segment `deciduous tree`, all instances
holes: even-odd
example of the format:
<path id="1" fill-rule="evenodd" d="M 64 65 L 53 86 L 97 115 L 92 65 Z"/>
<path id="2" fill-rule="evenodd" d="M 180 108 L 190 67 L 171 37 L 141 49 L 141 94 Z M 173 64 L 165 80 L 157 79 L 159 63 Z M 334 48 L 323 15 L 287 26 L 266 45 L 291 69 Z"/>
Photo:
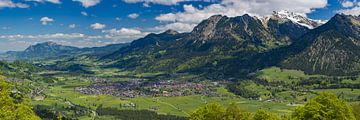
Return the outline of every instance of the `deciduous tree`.
<path id="1" fill-rule="evenodd" d="M 311 100 L 303 106 L 296 108 L 292 115 L 293 119 L 298 120 L 355 120 L 355 119 L 351 106 L 346 103 L 345 101 L 339 99 L 334 95 L 330 93 L 321 93 L 320 95 L 315 98 Z"/>
<path id="2" fill-rule="evenodd" d="M 16 98 L 11 97 L 11 92 L 12 86 L 11 88 L 10 84 L 6 83 L 2 77 L 0 79 L 0 119 L 3 120 L 40 120 L 40 118 L 35 115 L 30 106 L 30 100 L 25 97 L 21 97 L 23 98 L 16 97 L 17 100 L 14 99 Z"/>

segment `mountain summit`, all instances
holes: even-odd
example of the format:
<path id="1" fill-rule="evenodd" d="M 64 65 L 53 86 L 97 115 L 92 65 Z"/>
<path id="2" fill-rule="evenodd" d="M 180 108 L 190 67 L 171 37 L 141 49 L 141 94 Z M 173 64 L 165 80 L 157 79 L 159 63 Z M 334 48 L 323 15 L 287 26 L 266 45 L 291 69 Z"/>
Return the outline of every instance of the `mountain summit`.
<path id="1" fill-rule="evenodd" d="M 58 54 L 59 52 L 70 51 L 79 49 L 79 48 L 68 46 L 61 45 L 51 41 L 49 42 L 40 43 L 38 44 L 29 46 L 26 50 L 25 48 L 24 54 L 28 55 L 29 56 L 38 56 L 54 54 Z"/>
<path id="2" fill-rule="evenodd" d="M 62 56 L 63 55 L 68 55 L 75 51 L 79 50 L 80 48 L 68 46 L 61 45 L 54 42 L 48 41 L 50 42 L 46 42 L 33 45 L 29 46 L 28 48 L 23 51 L 12 52 L 8 52 L 0 56 L 1 58 L 6 60 L 21 59 L 45 59 Z"/>
<path id="3" fill-rule="evenodd" d="M 306 27 L 310 29 L 313 29 L 320 26 L 321 25 L 327 23 L 324 21 L 318 20 L 314 20 L 310 19 L 303 15 L 292 12 L 286 11 L 287 10 L 283 10 L 279 11 L 274 11 L 271 17 L 269 18 L 274 19 L 286 21 L 290 21 L 289 20 L 295 23 Z M 269 19 L 268 17 L 267 19 Z"/>
<path id="4" fill-rule="evenodd" d="M 312 74 L 337 75 L 356 75 L 360 73 L 360 18 L 355 16 L 340 14 L 336 14 L 330 21 L 323 25 L 311 31 L 307 34 L 302 37 L 302 41 L 297 46 L 305 46 L 303 50 L 298 54 L 284 61 L 283 66 L 286 68 L 295 69 L 299 69 Z"/>

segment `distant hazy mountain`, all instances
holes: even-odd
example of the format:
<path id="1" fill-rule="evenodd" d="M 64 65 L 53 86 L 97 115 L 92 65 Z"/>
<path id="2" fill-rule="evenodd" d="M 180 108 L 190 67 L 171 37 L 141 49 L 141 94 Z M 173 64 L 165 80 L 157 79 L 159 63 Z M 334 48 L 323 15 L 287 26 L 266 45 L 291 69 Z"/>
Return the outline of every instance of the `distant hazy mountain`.
<path id="1" fill-rule="evenodd" d="M 41 43 L 34 45 L 29 46 L 28 48 L 23 51 L 12 51 L 4 53 L 0 55 L 0 58 L 4 60 L 23 60 L 44 59 L 48 59 L 53 58 L 55 59 L 61 56 L 64 57 L 69 57 L 84 54 L 92 54 L 96 55 L 103 54 L 107 54 L 115 51 L 121 48 L 122 47 L 128 45 L 126 44 L 117 44 L 109 45 L 101 47 L 85 48 L 79 48 L 70 46 L 66 46 L 58 44 L 54 42 L 43 42 L 45 43 Z"/>

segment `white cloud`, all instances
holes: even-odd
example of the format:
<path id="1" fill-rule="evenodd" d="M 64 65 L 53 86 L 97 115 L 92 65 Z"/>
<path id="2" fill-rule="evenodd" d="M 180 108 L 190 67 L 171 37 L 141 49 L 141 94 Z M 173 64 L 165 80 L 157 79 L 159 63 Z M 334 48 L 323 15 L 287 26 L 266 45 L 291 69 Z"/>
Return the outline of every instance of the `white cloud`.
<path id="1" fill-rule="evenodd" d="M 147 3 L 143 3 L 143 7 L 152 7 Z"/>
<path id="2" fill-rule="evenodd" d="M 312 12 L 314 8 L 324 8 L 327 4 L 327 0 L 224 0 L 220 3 L 214 4 L 207 6 L 202 9 L 198 9 L 190 5 L 184 5 L 184 12 L 162 14 L 156 17 L 155 19 L 161 22 L 168 22 L 171 24 L 175 23 L 188 24 L 188 26 L 193 24 L 197 24 L 203 20 L 209 18 L 210 16 L 219 14 L 224 15 L 231 17 L 244 15 L 245 14 L 249 14 L 257 16 L 263 16 L 272 14 L 274 10 L 275 11 L 286 10 L 304 15 Z"/>
<path id="3" fill-rule="evenodd" d="M 11 28 L 8 27 L 1 27 L 2 30 L 7 30 Z"/>
<path id="4" fill-rule="evenodd" d="M 124 2 L 129 3 L 136 3 L 143 2 L 147 4 L 148 5 L 150 3 L 156 4 L 167 5 L 176 5 L 177 3 L 189 1 L 202 1 L 206 2 L 213 1 L 215 0 L 123 0 Z"/>
<path id="5" fill-rule="evenodd" d="M 61 4 L 60 0 L 25 0 L 28 1 L 33 1 L 42 3 L 49 2 L 55 4 Z"/>
<path id="6" fill-rule="evenodd" d="M 43 25 L 47 25 L 52 22 L 54 22 L 54 19 L 47 17 L 42 17 L 40 20 L 40 21 L 42 24 Z"/>
<path id="7" fill-rule="evenodd" d="M 102 1 L 100 0 L 72 0 L 75 1 L 79 2 L 83 5 L 82 6 L 86 8 L 97 5 L 98 4 Z"/>
<path id="8" fill-rule="evenodd" d="M 76 28 L 76 24 L 71 24 L 70 23 L 69 28 Z"/>
<path id="9" fill-rule="evenodd" d="M 14 40 L 23 39 L 67 39 L 82 38 L 86 37 L 86 35 L 78 33 L 67 34 L 61 33 L 54 33 L 56 34 L 51 34 L 35 35 L 19 35 L 21 34 L 15 35 L 4 35 L 0 36 L 0 39 Z"/>
<path id="10" fill-rule="evenodd" d="M 91 24 L 90 27 L 93 29 L 103 29 L 107 26 L 105 24 L 97 23 L 93 23 L 95 24 Z"/>
<path id="11" fill-rule="evenodd" d="M 137 39 L 145 36 L 150 33 L 148 32 L 143 32 L 139 30 L 130 28 L 125 28 L 115 29 L 116 28 L 108 30 L 104 30 L 101 32 L 106 33 L 108 34 L 104 36 L 106 37 L 104 38 L 120 39 L 134 39 L 132 40 Z"/>
<path id="12" fill-rule="evenodd" d="M 349 7 L 353 7 L 354 6 L 354 2 L 349 1 L 345 1 L 341 3 L 342 6 L 348 8 Z"/>
<path id="13" fill-rule="evenodd" d="M 21 3 L 14 3 L 13 1 L 9 0 L 0 0 L 0 8 L 8 7 L 9 8 L 28 8 L 29 6 L 29 5 Z"/>
<path id="14" fill-rule="evenodd" d="M 88 13 L 83 11 L 80 13 L 85 16 L 88 16 Z"/>
<path id="15" fill-rule="evenodd" d="M 358 7 L 354 7 L 350 9 L 343 9 L 336 12 L 341 13 L 349 15 L 356 15 L 356 16 L 360 15 L 360 6 L 356 6 Z"/>
<path id="16" fill-rule="evenodd" d="M 143 33 L 139 30 L 127 28 L 115 29 L 116 28 L 108 30 L 104 30 L 101 32 L 106 33 L 107 33 L 111 35 L 136 35 L 141 34 Z"/>
<path id="17" fill-rule="evenodd" d="M 143 34 L 137 35 L 130 35 L 126 34 L 122 35 L 97 35 L 95 36 L 82 34 L 80 33 L 72 33 L 68 34 L 62 33 L 57 33 L 53 34 L 31 35 L 0 35 L 0 51 L 21 50 L 23 50 L 29 46 L 35 44 L 48 41 L 52 41 L 60 44 L 73 46 L 82 47 L 88 47 L 103 46 L 108 44 L 112 44 L 129 42 L 137 38 L 142 37 Z"/>
<path id="18" fill-rule="evenodd" d="M 180 32 L 187 32 L 192 30 L 197 24 L 190 24 L 184 23 L 174 22 L 176 23 L 172 23 L 164 25 L 157 26 L 154 28 L 153 29 L 157 31 L 165 31 L 170 29 L 173 30 Z"/>
<path id="19" fill-rule="evenodd" d="M 135 13 L 131 13 L 133 14 L 129 14 L 128 17 L 132 19 L 135 19 L 139 17 L 139 14 Z"/>

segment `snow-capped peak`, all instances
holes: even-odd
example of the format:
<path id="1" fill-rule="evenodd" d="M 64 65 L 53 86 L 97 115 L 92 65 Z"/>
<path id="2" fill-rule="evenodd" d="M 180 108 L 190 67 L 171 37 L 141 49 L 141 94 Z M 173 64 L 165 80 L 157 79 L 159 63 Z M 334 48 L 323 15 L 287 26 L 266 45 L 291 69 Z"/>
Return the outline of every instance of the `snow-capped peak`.
<path id="1" fill-rule="evenodd" d="M 284 10 L 282 10 L 277 12 L 275 10 L 273 13 L 272 18 L 276 19 L 280 19 L 289 20 L 293 22 L 306 27 L 310 29 L 316 28 L 317 27 L 325 23 L 323 21 L 308 19 L 310 18 L 305 17 L 305 15 L 298 14 L 298 13 L 291 12 Z"/>

